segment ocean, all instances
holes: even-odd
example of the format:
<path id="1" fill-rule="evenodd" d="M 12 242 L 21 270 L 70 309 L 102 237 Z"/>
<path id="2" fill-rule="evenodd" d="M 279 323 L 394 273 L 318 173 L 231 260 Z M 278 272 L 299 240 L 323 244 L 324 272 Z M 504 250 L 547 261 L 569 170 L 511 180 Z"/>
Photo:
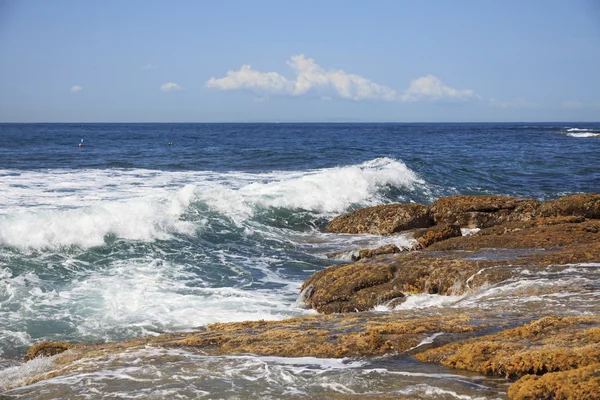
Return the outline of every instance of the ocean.
<path id="1" fill-rule="evenodd" d="M 397 202 L 430 203 L 439 197 L 457 194 L 499 194 L 548 200 L 575 193 L 600 192 L 600 123 L 338 124 L 285 123 L 219 124 L 0 124 L 0 398 L 34 398 L 316 398 L 386 394 L 441 399 L 493 399 L 507 396 L 503 381 L 416 362 L 406 357 L 375 359 L 330 359 L 263 357 L 252 355 L 212 357 L 172 350 L 172 363 L 136 364 L 133 354 L 126 367 L 106 365 L 94 374 L 76 374 L 6 391 L 10 383 L 43 366 L 44 359 L 23 365 L 22 358 L 29 346 L 41 341 L 100 342 L 186 330 L 216 322 L 283 319 L 315 314 L 299 300 L 300 285 L 317 270 L 347 261 L 327 258 L 327 253 L 352 251 L 393 241 L 402 246 L 404 236 L 339 235 L 325 232 L 326 223 L 337 214 L 361 207 Z M 402 309 L 432 309 L 488 306 L 535 307 L 535 300 L 518 298 L 519 283 L 511 282 L 464 297 L 415 296 L 401 305 Z M 556 282 L 545 276 L 530 277 L 530 285 L 588 284 L 589 293 L 556 299 L 555 307 L 573 316 L 589 313 L 600 292 L 600 266 L 585 265 L 558 273 Z"/>

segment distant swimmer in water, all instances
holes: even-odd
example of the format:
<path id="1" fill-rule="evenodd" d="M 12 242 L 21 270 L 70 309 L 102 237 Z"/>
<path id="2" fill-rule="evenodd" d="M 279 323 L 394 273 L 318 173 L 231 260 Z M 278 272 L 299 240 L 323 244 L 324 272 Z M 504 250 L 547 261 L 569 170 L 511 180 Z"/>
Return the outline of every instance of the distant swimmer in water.
<path id="1" fill-rule="evenodd" d="M 174 143 L 170 142 L 169 141 L 168 146 L 172 146 L 173 144 Z"/>
<path id="2" fill-rule="evenodd" d="M 82 148 L 80 147 L 84 147 L 83 146 L 84 139 L 81 139 L 81 141 L 78 146 L 78 147 Z"/>

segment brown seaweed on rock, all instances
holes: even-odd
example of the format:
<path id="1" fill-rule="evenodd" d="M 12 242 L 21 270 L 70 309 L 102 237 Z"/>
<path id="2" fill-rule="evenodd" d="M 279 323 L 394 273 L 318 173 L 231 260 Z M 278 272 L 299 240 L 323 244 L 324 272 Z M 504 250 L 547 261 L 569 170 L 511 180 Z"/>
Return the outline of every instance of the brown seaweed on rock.
<path id="1" fill-rule="evenodd" d="M 510 399 L 529 400 L 551 399 L 574 400 L 596 400 L 600 399 L 600 363 L 572 370 L 550 373 L 541 376 L 533 375 L 526 375 L 509 387 L 508 395 Z"/>
<path id="2" fill-rule="evenodd" d="M 414 252 L 399 256 L 385 256 L 345 265 L 340 265 L 327 268 L 312 275 L 302 287 L 305 304 L 318 311 L 326 313 L 364 311 L 372 309 L 378 305 L 384 305 L 394 299 L 399 299 L 408 294 L 425 293 L 445 295 L 459 295 L 468 290 L 473 290 L 481 285 L 500 282 L 512 276 L 511 270 L 507 268 L 488 268 L 499 265 L 499 261 L 466 260 L 467 253 L 460 256 L 453 255 L 437 256 L 428 253 Z"/>
<path id="3" fill-rule="evenodd" d="M 532 218 L 539 203 L 532 199 L 526 199 L 504 196 L 480 196 L 456 195 L 438 199 L 431 204 L 428 209 L 429 213 L 436 224 L 456 224 L 461 227 L 470 228 L 483 228 L 507 222 L 528 220 Z"/>
<path id="4" fill-rule="evenodd" d="M 600 219 L 600 194 L 591 193 L 589 194 L 581 194 L 564 197 L 543 203 L 536 211 L 536 216 L 544 217 L 567 216 L 579 216 L 591 219 Z"/>
<path id="5" fill-rule="evenodd" d="M 378 314 L 365 313 L 359 314 L 320 315 L 277 321 L 252 321 L 233 323 L 218 323 L 209 325 L 195 332 L 180 332 L 133 339 L 110 343 L 67 345 L 60 343 L 45 342 L 43 347 L 61 349 L 62 353 L 55 355 L 53 362 L 54 370 L 31 378 L 26 384 L 81 371 L 82 364 L 77 361 L 84 359 L 109 360 L 112 355 L 138 350 L 150 346 L 160 348 L 182 348 L 208 355 L 237 354 L 252 354 L 291 357 L 309 356 L 321 358 L 371 356 L 402 353 L 415 347 L 427 337 L 439 331 L 456 335 L 467 334 L 490 326 L 490 322 L 480 319 L 473 321 L 463 314 L 444 316 L 423 316 L 417 319 L 412 313 Z M 31 354 L 46 355 L 33 350 L 37 345 L 32 347 Z"/>
<path id="6" fill-rule="evenodd" d="M 327 226 L 328 231 L 332 232 L 356 234 L 376 234 L 385 235 L 407 230 L 418 228 L 425 228 L 432 225 L 426 206 L 422 204 L 390 204 L 359 209 L 336 217 Z"/>
<path id="7" fill-rule="evenodd" d="M 508 330 L 495 334 L 453 343 L 415 355 L 419 360 L 436 362 L 449 367 L 478 372 L 488 375 L 501 376 L 514 379 L 528 374 L 541 375 L 552 372 L 564 371 L 600 363 L 600 316 L 570 317 L 555 317 L 542 318 L 520 327 Z"/>
<path id="8" fill-rule="evenodd" d="M 37 357 L 47 357 L 62 353 L 63 352 L 76 346 L 70 343 L 64 342 L 57 342 L 45 341 L 36 344 L 30 348 L 24 357 L 24 361 L 26 362 Z"/>
<path id="9" fill-rule="evenodd" d="M 432 251 L 465 250 L 476 250 L 486 248 L 557 249 L 568 246 L 596 243 L 600 241 L 600 220 L 583 220 L 579 217 L 573 217 L 560 220 L 554 218 L 531 221 L 509 223 L 484 229 L 474 235 L 450 239 L 432 244 L 427 250 Z"/>
<path id="10" fill-rule="evenodd" d="M 413 233 L 413 237 L 417 240 L 418 244 L 414 249 L 422 249 L 430 246 L 435 243 L 449 239 L 454 237 L 458 237 L 462 236 L 460 226 L 456 224 L 442 224 L 426 229 L 418 230 Z"/>

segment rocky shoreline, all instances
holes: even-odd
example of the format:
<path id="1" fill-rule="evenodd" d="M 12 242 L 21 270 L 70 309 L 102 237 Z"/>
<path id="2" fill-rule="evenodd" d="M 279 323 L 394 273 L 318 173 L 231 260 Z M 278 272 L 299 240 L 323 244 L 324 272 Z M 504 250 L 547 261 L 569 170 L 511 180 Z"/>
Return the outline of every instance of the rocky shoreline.
<path id="1" fill-rule="evenodd" d="M 511 384 L 507 396 L 512 399 L 600 399 L 600 314 L 594 306 L 581 315 L 574 315 L 568 310 L 548 307 L 531 310 L 516 307 L 504 309 L 475 308 L 467 310 L 440 309 L 434 314 L 401 308 L 411 295 L 458 296 L 476 292 L 481 288 L 512 280 L 517 283 L 523 274 L 561 272 L 579 263 L 600 263 L 600 194 L 580 194 L 541 203 L 535 200 L 501 196 L 452 196 L 440 199 L 430 204 L 394 204 L 365 208 L 334 218 L 326 229 L 342 234 L 405 235 L 415 244 L 408 250 L 391 244 L 375 249 L 358 249 L 354 262 L 332 266 L 313 274 L 302 286 L 301 295 L 306 306 L 318 311 L 317 315 L 286 320 L 212 324 L 192 332 L 168 334 L 113 343 L 79 344 L 45 342 L 32 346 L 24 360 L 54 355 L 55 370 L 18 383 L 23 385 L 77 371 L 79 359 L 94 357 L 100 358 L 143 346 L 189 348 L 207 355 L 253 353 L 258 355 L 333 357 L 361 357 L 407 354 L 422 362 L 432 362 L 453 368 L 506 378 Z M 558 285 L 549 288 L 523 288 L 523 296 L 547 294 L 560 296 L 567 289 Z M 372 312 L 377 307 L 382 307 L 389 312 Z M 442 333 L 440 340 L 427 340 Z"/>

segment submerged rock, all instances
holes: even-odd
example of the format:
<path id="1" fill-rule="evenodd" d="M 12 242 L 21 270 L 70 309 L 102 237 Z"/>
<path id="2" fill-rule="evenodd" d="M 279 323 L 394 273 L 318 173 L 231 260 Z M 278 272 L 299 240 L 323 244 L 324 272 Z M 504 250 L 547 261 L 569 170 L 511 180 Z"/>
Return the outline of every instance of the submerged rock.
<path id="1" fill-rule="evenodd" d="M 513 221 L 522 221 L 531 219 L 539 203 L 532 199 L 526 199 L 504 196 L 480 196 L 456 195 L 439 199 L 433 202 L 428 209 L 431 216 L 436 224 L 457 224 L 461 227 L 466 228 L 484 228 L 503 223 Z"/>
<path id="2" fill-rule="evenodd" d="M 427 207 L 422 204 L 389 204 L 359 209 L 352 212 L 335 217 L 327 226 L 328 231 L 332 232 L 356 234 L 378 234 L 385 235 L 407 230 L 418 228 L 425 228 L 431 226 L 432 222 L 427 211 Z"/>
<path id="3" fill-rule="evenodd" d="M 460 336 L 490 327 L 493 321 L 473 320 L 463 314 L 456 314 L 449 316 L 421 316 L 416 318 L 413 313 L 381 314 L 364 313 L 354 314 L 317 315 L 280 321 L 252 321 L 232 323 L 215 323 L 195 332 L 180 332 L 107 343 L 72 345 L 70 351 L 56 355 L 52 361 L 52 369 L 31 377 L 21 384 L 31 384 L 41 380 L 73 374 L 91 373 L 106 367 L 107 362 L 117 366 L 119 362 L 117 355 L 150 348 L 183 348 L 187 351 L 205 355 L 246 354 L 291 357 L 312 357 L 331 358 L 371 356 L 400 353 L 419 348 L 423 340 L 439 332 Z M 166 363 L 174 361 L 168 355 L 163 357 L 155 354 L 152 363 Z M 48 346 L 60 347 L 58 343 L 46 342 Z M 96 362 L 81 363 L 82 358 Z M 130 361 L 123 361 L 127 367 L 131 366 Z"/>

